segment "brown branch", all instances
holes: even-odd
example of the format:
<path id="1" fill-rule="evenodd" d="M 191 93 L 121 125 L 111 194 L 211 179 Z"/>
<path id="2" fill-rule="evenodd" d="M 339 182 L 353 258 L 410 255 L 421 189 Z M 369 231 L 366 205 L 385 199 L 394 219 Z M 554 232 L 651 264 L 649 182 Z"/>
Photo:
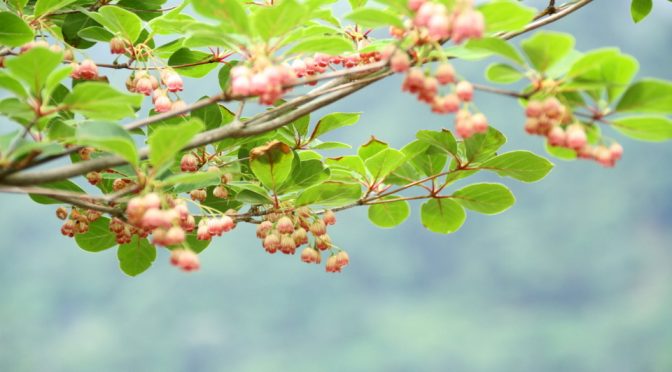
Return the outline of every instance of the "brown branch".
<path id="1" fill-rule="evenodd" d="M 122 210 L 116 208 L 95 204 L 91 201 L 100 200 L 104 200 L 104 197 L 98 197 L 87 194 L 51 189 L 40 187 L 8 187 L 0 186 L 0 192 L 23 194 L 34 194 L 46 196 L 63 202 L 69 204 L 110 214 L 116 216 L 124 215 Z"/>

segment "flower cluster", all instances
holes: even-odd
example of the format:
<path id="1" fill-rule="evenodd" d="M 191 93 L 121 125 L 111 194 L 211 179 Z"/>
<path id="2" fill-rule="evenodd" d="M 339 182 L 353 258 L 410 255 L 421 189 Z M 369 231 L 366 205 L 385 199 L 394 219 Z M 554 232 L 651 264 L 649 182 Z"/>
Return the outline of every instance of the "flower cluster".
<path id="1" fill-rule="evenodd" d="M 486 117 L 481 113 L 472 114 L 469 110 L 469 104 L 473 99 L 473 88 L 472 84 L 464 80 L 457 82 L 454 69 L 449 63 L 442 63 L 438 65 L 433 75 L 427 73 L 420 67 L 409 68 L 410 62 L 406 53 L 397 50 L 391 54 L 391 68 L 396 72 L 407 72 L 401 89 L 417 96 L 418 100 L 429 104 L 433 112 L 441 114 L 457 113 L 455 120 L 456 132 L 463 138 L 468 138 L 477 133 L 483 133 L 487 132 L 489 125 Z M 439 90 L 441 86 L 449 86 L 450 92 L 441 94 Z"/>
<path id="2" fill-rule="evenodd" d="M 295 81 L 296 75 L 293 69 L 285 64 L 280 65 L 267 65 L 263 67 L 259 67 L 251 68 L 243 65 L 232 68 L 231 73 L 232 80 L 231 85 L 231 93 L 236 96 L 246 96 L 251 95 L 258 96 L 261 104 L 271 105 L 289 91 L 289 86 Z"/>
<path id="3" fill-rule="evenodd" d="M 184 201 L 167 198 L 162 199 L 157 193 L 149 193 L 145 195 L 132 198 L 127 204 L 126 211 L 128 222 L 132 225 L 145 231 L 151 232 L 152 236 L 152 242 L 159 245 L 166 246 L 178 245 L 184 242 L 186 238 L 186 233 L 194 230 L 196 226 L 195 218 L 190 214 Z"/>
<path id="4" fill-rule="evenodd" d="M 621 159 L 623 151 L 622 146 L 615 142 L 608 147 L 604 145 L 593 146 L 589 142 L 584 124 L 575 121 L 569 111 L 556 97 L 550 97 L 543 100 L 532 100 L 527 103 L 525 114 L 527 118 L 525 124 L 525 130 L 530 134 L 545 136 L 549 145 L 573 150 L 581 158 L 594 160 L 606 167 L 613 167 L 617 161 Z"/>
<path id="5" fill-rule="evenodd" d="M 266 219 L 257 226 L 256 233 L 257 237 L 262 240 L 263 248 L 269 253 L 273 254 L 279 251 L 285 254 L 295 254 L 297 248 L 303 245 L 309 245 L 302 250 L 300 255 L 302 262 L 320 264 L 322 260 L 322 251 L 331 250 L 331 255 L 327 262 L 326 268 L 327 272 L 340 272 L 342 267 L 346 266 L 349 261 L 347 253 L 342 250 L 336 250 L 327 231 L 327 226 L 335 224 L 337 220 L 332 210 L 327 210 L 321 217 L 315 214 L 309 208 L 301 207 L 288 214 L 279 214 L 273 213 L 266 215 Z M 309 234 L 313 236 L 309 240 Z M 310 240 L 314 241 L 311 245 Z"/>
<path id="6" fill-rule="evenodd" d="M 171 264 L 181 269 L 182 271 L 189 272 L 198 270 L 200 267 L 200 262 L 197 254 L 193 251 L 189 249 L 183 249 L 180 248 L 171 250 L 171 255 L 170 260 Z"/>
<path id="7" fill-rule="evenodd" d="M 64 207 L 60 207 L 55 211 L 58 218 L 65 221 L 61 228 L 61 232 L 64 236 L 73 237 L 78 234 L 83 234 L 89 231 L 89 223 L 96 221 L 101 215 L 101 213 L 97 211 L 88 209 L 85 210 L 73 208 L 69 214 Z"/>
<path id="8" fill-rule="evenodd" d="M 228 232 L 235 228 L 236 225 L 232 217 L 226 214 L 225 215 L 209 218 L 202 218 L 199 222 L 197 232 L 197 240 L 209 240 L 215 236 L 221 236 L 223 233 Z"/>
<path id="9" fill-rule="evenodd" d="M 391 27 L 390 34 L 397 39 L 409 38 L 417 45 L 440 43 L 450 40 L 455 44 L 459 44 L 468 39 L 482 37 L 485 29 L 485 22 L 483 14 L 474 9 L 473 0 L 460 0 L 453 8 L 449 9 L 443 3 L 427 0 L 408 0 L 408 6 L 414 15 L 404 23 L 404 28 Z"/>
<path id="10" fill-rule="evenodd" d="M 126 88 L 131 92 L 140 93 L 146 96 L 151 96 L 155 111 L 159 113 L 163 112 L 174 111 L 182 109 L 186 106 L 185 102 L 179 99 L 172 101 L 168 96 L 168 92 L 175 93 L 183 90 L 183 81 L 179 75 L 172 69 L 167 68 L 161 70 L 159 78 L 144 70 L 136 72 L 129 77 L 126 82 Z"/>

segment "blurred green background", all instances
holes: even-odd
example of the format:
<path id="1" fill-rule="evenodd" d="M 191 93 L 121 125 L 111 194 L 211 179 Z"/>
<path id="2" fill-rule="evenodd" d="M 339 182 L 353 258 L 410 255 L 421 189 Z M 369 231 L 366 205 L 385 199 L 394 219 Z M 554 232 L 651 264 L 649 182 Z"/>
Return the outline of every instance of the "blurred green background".
<path id="1" fill-rule="evenodd" d="M 422 229 L 417 208 L 402 227 L 381 231 L 368 222 L 364 208 L 340 213 L 331 237 L 350 253 L 351 265 L 341 274 L 325 274 L 323 266 L 307 265 L 292 257 L 265 254 L 250 226 L 242 226 L 214 242 L 202 255 L 202 270 L 187 275 L 170 266 L 166 252 L 161 250 L 153 268 L 134 279 L 118 271 L 115 249 L 95 254 L 80 251 L 71 239 L 61 236 L 53 207 L 37 205 L 25 197 L 0 194 L 0 299 L 0 371 L 478 371 L 672 371 L 672 178 L 667 160 L 672 156 L 672 145 L 639 143 L 623 138 L 625 157 L 616 169 L 605 169 L 593 163 L 554 161 L 557 166 L 540 184 L 521 184 L 504 180 L 518 196 L 517 204 L 503 215 L 487 217 L 471 213 L 461 231 L 444 237 Z M 671 79 L 672 4 L 663 0 L 654 1 L 654 13 L 639 25 L 631 23 L 628 1 L 597 1 L 549 29 L 575 32 L 578 50 L 614 45 L 641 60 L 639 77 L 652 76 Z M 334 132 L 331 138 L 356 144 L 364 143 L 372 133 L 398 147 L 411 140 L 419 128 L 452 128 L 452 117 L 432 115 L 426 107 L 400 91 L 400 78 L 395 76 L 330 107 L 329 111 L 364 111 L 360 124 Z M 504 150 L 529 149 L 543 154 L 541 140 L 523 134 L 521 109 L 509 98 L 478 93 L 477 104 L 510 139 Z M 190 102 L 218 88 L 215 79 L 187 79 L 184 97 Z M 461 74 L 478 81 L 482 76 L 482 64 L 459 64 Z M 97 61 L 107 58 L 103 47 L 89 51 Z M 123 83 L 124 73 L 117 73 L 113 81 Z M 545 1 L 525 1 L 541 7 Z"/>

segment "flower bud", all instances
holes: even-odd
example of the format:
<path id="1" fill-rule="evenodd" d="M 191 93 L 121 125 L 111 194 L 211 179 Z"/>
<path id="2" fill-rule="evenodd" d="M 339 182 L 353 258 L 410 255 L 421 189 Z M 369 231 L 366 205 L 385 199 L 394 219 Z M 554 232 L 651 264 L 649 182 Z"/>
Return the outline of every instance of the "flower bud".
<path id="1" fill-rule="evenodd" d="M 473 87 L 471 83 L 467 81 L 464 80 L 459 82 L 456 86 L 456 94 L 461 101 L 468 102 L 472 101 L 473 97 Z"/>
<path id="2" fill-rule="evenodd" d="M 224 187 L 220 185 L 220 186 L 215 187 L 213 190 L 213 196 L 218 197 L 216 198 L 224 199 L 228 198 L 228 190 Z"/>
<path id="3" fill-rule="evenodd" d="M 276 252 L 280 247 L 280 239 L 278 235 L 273 233 L 268 235 L 267 235 L 263 242 L 263 246 L 264 248 L 267 252 L 272 254 Z"/>
<path id="4" fill-rule="evenodd" d="M 67 218 L 68 214 L 67 210 L 63 207 L 59 207 L 58 209 L 57 207 L 56 214 L 57 218 L 64 220 Z"/>
<path id="5" fill-rule="evenodd" d="M 190 153 L 187 153 L 181 158 L 180 165 L 182 171 L 185 172 L 196 172 L 199 168 L 199 161 L 197 157 Z"/>
<path id="6" fill-rule="evenodd" d="M 325 224 L 328 225 L 334 225 L 336 222 L 336 217 L 335 213 L 331 210 L 326 210 L 322 218 Z"/>
<path id="7" fill-rule="evenodd" d="M 294 230 L 294 224 L 292 220 L 288 217 L 286 216 L 282 216 L 278 221 L 276 227 L 279 233 L 284 234 L 291 234 Z"/>
<path id="8" fill-rule="evenodd" d="M 115 37 L 110 40 L 110 50 L 111 54 L 124 54 L 126 50 L 125 42 L 122 38 L 118 37 Z"/>
<path id="9" fill-rule="evenodd" d="M 257 226 L 256 231 L 256 236 L 261 239 L 267 238 L 266 237 L 272 229 L 273 225 L 270 221 L 269 221 L 263 221 Z"/>

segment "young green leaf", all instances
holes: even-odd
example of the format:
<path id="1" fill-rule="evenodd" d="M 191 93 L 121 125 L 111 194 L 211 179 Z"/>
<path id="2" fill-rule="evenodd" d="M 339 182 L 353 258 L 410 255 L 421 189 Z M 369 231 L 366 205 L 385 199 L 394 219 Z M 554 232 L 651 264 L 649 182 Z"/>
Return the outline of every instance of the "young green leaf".
<path id="1" fill-rule="evenodd" d="M 204 188 L 211 186 L 215 186 L 221 184 L 221 175 L 217 172 L 196 172 L 192 173 L 179 173 L 171 176 L 163 180 L 164 185 L 173 185 L 172 191 L 176 193 L 188 192 L 195 189 Z"/>
<path id="2" fill-rule="evenodd" d="M 384 203 L 378 203 L 370 204 L 368 211 L 368 216 L 371 222 L 377 226 L 383 228 L 392 228 L 404 222 L 410 216 L 410 207 L 408 202 L 404 200 L 394 201 L 389 200 L 399 199 L 401 197 L 391 196 L 381 199 Z"/>
<path id="3" fill-rule="evenodd" d="M 174 67 L 177 66 L 184 65 L 207 61 L 211 60 L 212 56 L 211 54 L 186 48 L 180 48 L 172 54 L 168 61 L 168 66 L 173 66 L 176 71 L 181 75 L 196 78 L 202 78 L 215 68 L 217 67 L 217 63 L 206 63 L 192 66 L 180 67 Z"/>
<path id="4" fill-rule="evenodd" d="M 656 113 L 667 114 L 672 113 L 672 83 L 668 81 L 649 79 L 644 79 L 628 87 L 628 88 L 621 98 L 616 107 L 616 111 L 623 112 L 652 113 Z"/>
<path id="5" fill-rule="evenodd" d="M 357 183 L 351 183 L 331 181 L 326 182 L 310 187 L 300 193 L 296 200 L 296 206 L 313 205 L 329 206 L 333 207 L 342 206 L 359 200 L 362 194 L 361 185 Z"/>
<path id="6" fill-rule="evenodd" d="M 314 53 L 318 52 L 331 55 L 337 55 L 348 52 L 354 51 L 354 45 L 352 42 L 341 36 L 328 36 L 320 36 L 307 38 L 303 39 L 297 43 L 290 49 L 288 53 Z"/>
<path id="7" fill-rule="evenodd" d="M 89 228 L 87 232 L 83 234 L 79 234 L 75 235 L 75 240 L 78 246 L 82 249 L 89 252 L 99 252 L 110 248 L 117 244 L 116 241 L 116 236 L 109 228 L 109 219 L 104 217 L 100 217 L 94 221 L 89 223 Z"/>
<path id="8" fill-rule="evenodd" d="M 419 141 L 433 146 L 448 153 L 457 154 L 457 143 L 452 133 L 449 130 L 443 129 L 439 131 L 425 130 L 421 130 L 416 133 L 416 137 Z"/>
<path id="9" fill-rule="evenodd" d="M 505 84 L 509 84 L 514 83 L 525 77 L 524 74 L 513 67 L 507 64 L 501 63 L 495 63 L 489 65 L 486 70 L 485 75 L 488 80 L 497 83 Z"/>
<path id="10" fill-rule="evenodd" d="M 10 47 L 20 46 L 33 40 L 34 35 L 33 31 L 23 19 L 10 12 L 0 12 L 0 23 L 2 26 L 0 29 L 0 45 L 4 45 Z"/>
<path id="11" fill-rule="evenodd" d="M 381 151 L 388 148 L 390 146 L 386 143 L 372 136 L 370 140 L 366 143 L 360 146 L 358 150 L 358 154 L 361 159 L 365 161 L 366 160 Z"/>
<path id="12" fill-rule="evenodd" d="M 87 146 L 91 146 L 100 150 L 110 152 L 119 155 L 133 165 L 137 165 L 138 161 L 138 156 L 135 144 L 129 133 L 116 123 L 110 122 L 86 122 L 78 127 L 76 133 L 76 142 L 81 145 Z"/>
<path id="13" fill-rule="evenodd" d="M 102 27 L 98 26 L 92 26 L 81 29 L 77 32 L 77 36 L 78 36 L 82 39 L 95 42 L 97 41 L 106 42 L 110 41 L 114 36 L 114 34 Z"/>
<path id="14" fill-rule="evenodd" d="M 619 118 L 612 121 L 613 128 L 625 135 L 640 140 L 658 142 L 672 139 L 672 120 L 666 117 L 660 116 L 635 116 L 633 117 Z"/>
<path id="15" fill-rule="evenodd" d="M 357 174 L 363 179 L 367 179 L 367 174 L 364 162 L 359 156 L 353 155 L 344 156 L 333 158 L 329 158 L 324 161 L 331 166 L 341 167 Z"/>
<path id="16" fill-rule="evenodd" d="M 58 190 L 81 193 L 84 195 L 85 194 L 84 190 L 77 185 L 71 181 L 67 180 L 63 180 L 59 181 L 56 181 L 39 185 L 40 187 Z M 63 201 L 57 200 L 45 195 L 29 194 L 30 198 L 34 201 L 40 204 L 63 204 Z"/>
<path id="17" fill-rule="evenodd" d="M 198 119 L 191 119 L 191 120 L 172 126 L 162 126 L 153 131 L 148 140 L 149 148 L 149 162 L 156 168 L 160 168 L 173 160 L 174 158 L 189 141 L 204 128 L 203 123 Z"/>
<path id="18" fill-rule="evenodd" d="M 510 0 L 496 0 L 485 3 L 477 9 L 483 13 L 485 19 L 486 29 L 487 33 L 493 33 L 503 31 L 517 31 L 523 29 L 526 25 L 532 21 L 536 13 L 534 8 L 521 5 L 518 1 Z"/>
<path id="19" fill-rule="evenodd" d="M 546 31 L 539 31 L 531 37 L 522 41 L 521 46 L 532 65 L 541 72 L 545 72 L 559 62 L 573 50 L 574 44 L 574 39 L 571 35 L 562 33 Z"/>
<path id="20" fill-rule="evenodd" d="M 384 180 L 385 177 L 404 163 L 406 157 L 402 152 L 395 149 L 387 148 L 368 158 L 365 162 L 366 167 L 372 176 L 374 182 Z"/>
<path id="21" fill-rule="evenodd" d="M 77 0 L 38 0 L 35 2 L 34 15 L 35 17 L 39 17 L 50 13 L 63 8 L 68 5 L 76 1 Z"/>
<path id="22" fill-rule="evenodd" d="M 343 113 L 337 112 L 335 113 L 331 113 L 321 118 L 316 125 L 310 137 L 312 139 L 317 138 L 326 133 L 341 127 L 353 125 L 353 124 L 357 123 L 362 113 Z"/>
<path id="23" fill-rule="evenodd" d="M 474 135 L 465 140 L 464 143 L 466 150 L 466 156 L 469 162 L 479 162 L 484 161 L 493 156 L 500 147 L 506 143 L 506 137 L 500 132 L 491 126 L 487 133 L 477 134 Z"/>
<path id="24" fill-rule="evenodd" d="M 462 206 L 453 200 L 443 198 L 439 199 L 435 198 L 423 203 L 421 207 L 421 220 L 423 225 L 429 230 L 436 233 L 448 234 L 457 231 L 463 224 L 466 219 L 466 214 Z"/>
<path id="25" fill-rule="evenodd" d="M 223 24 L 221 25 L 232 28 L 236 33 L 244 35 L 250 35 L 250 28 L 248 16 L 241 2 L 237 0 L 192 0 L 192 5 L 197 12 L 204 16 L 218 20 Z"/>
<path id="26" fill-rule="evenodd" d="M 511 177 L 524 182 L 535 182 L 540 180 L 546 176 L 554 165 L 546 159 L 528 151 L 511 151 L 497 156 L 483 163 L 480 168 L 494 171 L 501 176 Z"/>
<path id="27" fill-rule="evenodd" d="M 403 29 L 404 25 L 399 16 L 390 11 L 371 8 L 359 8 L 344 17 L 362 27 L 374 28 L 393 26 Z"/>
<path id="28" fill-rule="evenodd" d="M 70 111 L 80 113 L 85 116 L 92 119 L 104 119 L 115 120 L 134 116 L 136 108 L 141 106 L 143 95 L 122 93 L 109 85 L 101 82 L 84 82 L 76 85 L 70 93 L 65 98 L 63 102 Z"/>
<path id="29" fill-rule="evenodd" d="M 145 238 L 140 238 L 134 234 L 130 243 L 120 245 L 117 252 L 120 268 L 124 273 L 130 276 L 135 276 L 147 270 L 156 258 L 156 248 Z"/>
<path id="30" fill-rule="evenodd" d="M 271 190 L 275 190 L 286 180 L 290 173 L 292 168 L 292 163 L 294 156 L 294 152 L 284 143 L 275 140 L 265 145 L 255 148 L 250 151 L 250 167 L 252 171 L 262 184 Z"/>
<path id="31" fill-rule="evenodd" d="M 497 54 L 510 60 L 522 66 L 525 65 L 525 61 L 515 47 L 500 38 L 492 37 L 486 37 L 488 38 L 474 39 L 469 40 L 465 46 L 467 49 L 479 51 L 485 51 Z"/>
<path id="32" fill-rule="evenodd" d="M 252 20 L 253 20 L 254 28 L 257 34 L 267 41 L 276 36 L 281 36 L 301 24 L 306 15 L 306 11 L 305 7 L 294 0 L 284 0 L 277 5 L 268 7 L 264 7 L 254 13 Z"/>
<path id="33" fill-rule="evenodd" d="M 95 12 L 85 12 L 93 19 L 104 27 L 113 34 L 119 34 L 131 43 L 135 43 L 140 35 L 142 28 L 142 21 L 140 17 L 134 13 L 118 6 L 111 5 L 107 5 L 100 8 Z"/>
<path id="34" fill-rule="evenodd" d="M 633 21 L 637 23 L 644 19 L 651 11 L 653 6 L 653 0 L 632 0 L 631 5 L 631 13 Z"/>
<path id="35" fill-rule="evenodd" d="M 48 78 L 49 74 L 61 64 L 63 53 L 55 52 L 43 47 L 35 47 L 26 52 L 5 61 L 5 65 L 12 75 L 18 78 L 27 84 L 35 95 L 40 92 Z"/>
<path id="36" fill-rule="evenodd" d="M 510 190 L 504 185 L 497 183 L 479 183 L 467 186 L 453 193 L 453 198 L 464 207 L 477 212 L 487 214 L 498 214 L 510 208 L 515 202 L 515 198 Z"/>

